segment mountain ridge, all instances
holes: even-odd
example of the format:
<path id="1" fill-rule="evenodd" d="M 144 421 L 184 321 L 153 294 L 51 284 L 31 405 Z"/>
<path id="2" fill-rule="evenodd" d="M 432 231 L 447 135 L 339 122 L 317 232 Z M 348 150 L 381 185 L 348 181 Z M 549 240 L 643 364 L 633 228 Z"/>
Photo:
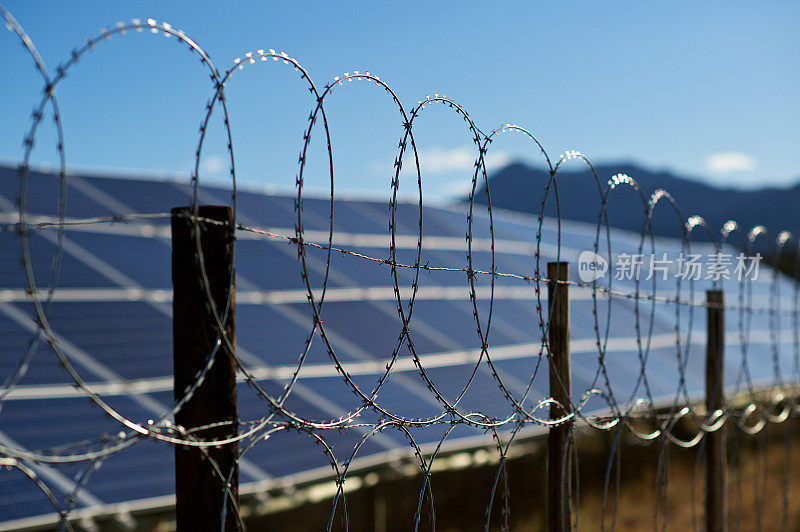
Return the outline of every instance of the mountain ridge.
<path id="1" fill-rule="evenodd" d="M 746 231 L 757 225 L 764 225 L 774 238 L 781 231 L 788 230 L 794 235 L 800 235 L 800 216 L 794 214 L 800 205 L 800 183 L 786 187 L 768 187 L 749 190 L 716 187 L 667 171 L 651 171 L 629 162 L 596 166 L 595 170 L 602 186 L 615 174 L 625 173 L 638 182 L 646 201 L 656 189 L 664 189 L 674 197 L 684 217 L 699 215 L 705 219 L 716 239 L 724 223 L 733 219 Z M 546 170 L 516 162 L 508 165 L 488 176 L 492 207 L 539 215 L 545 190 L 550 177 Z M 582 170 L 563 170 L 559 172 L 558 181 L 559 208 L 562 218 L 595 223 L 599 220 L 601 200 L 593 177 L 588 168 Z M 645 218 L 643 203 L 629 186 L 609 195 L 608 208 L 610 226 L 641 232 Z M 654 214 L 654 231 L 656 235 L 681 237 L 681 229 L 676 216 L 659 205 Z M 551 189 L 545 213 L 552 216 L 556 214 L 553 188 Z M 475 203 L 487 204 L 485 187 L 481 186 L 475 197 Z M 702 232 L 691 237 L 698 240 L 709 240 L 708 235 Z"/>

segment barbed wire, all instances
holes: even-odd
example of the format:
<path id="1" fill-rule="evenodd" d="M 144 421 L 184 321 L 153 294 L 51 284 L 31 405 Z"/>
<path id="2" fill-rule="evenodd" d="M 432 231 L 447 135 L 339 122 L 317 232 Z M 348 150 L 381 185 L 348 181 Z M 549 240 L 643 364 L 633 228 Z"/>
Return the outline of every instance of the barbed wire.
<path id="1" fill-rule="evenodd" d="M 602 179 L 586 155 L 572 149 L 553 160 L 533 133 L 519 125 L 505 124 L 485 134 L 462 105 L 443 95 L 426 96 L 408 109 L 388 83 L 373 73 L 353 70 L 318 86 L 298 60 L 272 49 L 248 52 L 220 71 L 197 42 L 164 21 L 134 19 L 105 29 L 72 51 L 51 77 L 32 40 L 8 11 L 0 5 L 0 16 L 34 61 L 44 87 L 24 137 L 17 206 L 0 213 L 0 233 L 18 237 L 26 285 L 19 300 L 31 304 L 33 328 L 23 354 L 0 390 L 0 410 L 20 392 L 41 344 L 46 344 L 70 379 L 70 384 L 120 430 L 44 449 L 29 449 L 0 437 L 0 465 L 18 471 L 42 492 L 66 528 L 92 477 L 109 459 L 142 440 L 196 450 L 210 463 L 224 490 L 221 525 L 224 529 L 229 507 L 242 527 L 246 524 L 230 482 L 237 470 L 220 467 L 210 451 L 226 444 L 239 446 L 239 464 L 245 463 L 253 449 L 287 432 L 300 434 L 319 446 L 322 459 L 330 465 L 336 488 L 326 528 L 349 524 L 345 484 L 365 448 L 388 432 L 401 437 L 422 478 L 412 526 L 416 531 L 426 516 L 435 527 L 433 467 L 457 427 L 469 427 L 488 434 L 497 452 L 497 471 L 488 490 L 485 529 L 498 520 L 502 529 L 509 530 L 511 509 L 507 465 L 512 447 L 531 430 L 564 426 L 610 433 L 612 441 L 603 476 L 601 527 L 606 528 L 606 514 L 611 512 L 611 530 L 618 524 L 622 477 L 622 436 L 657 445 L 653 517 L 655 529 L 667 527 L 670 449 L 696 449 L 694 491 L 707 434 L 732 427 L 735 441 L 731 458 L 735 463 L 742 437 L 757 437 L 763 458 L 766 429 L 784 423 L 784 459 L 791 457 L 791 423 L 800 412 L 800 296 L 800 248 L 796 237 L 785 231 L 773 236 L 761 225 L 746 231 L 731 219 L 717 233 L 699 214 L 685 217 L 673 195 L 660 188 L 648 197 L 633 177 L 621 173 Z M 103 227 L 131 226 L 136 237 L 163 240 L 170 237 L 168 226 L 156 223 L 184 216 L 191 228 L 200 288 L 217 332 L 216 342 L 190 384 L 169 406 L 141 394 L 131 396 L 154 417 L 144 421 L 132 418 L 97 391 L 99 384 L 87 380 L 49 319 L 58 296 L 61 264 L 68 252 L 69 231 L 95 231 Z M 203 112 L 191 175 L 192 199 L 188 215 L 124 212 L 80 218 L 67 217 L 68 175 L 61 118 L 56 96 L 59 83 L 96 47 L 128 33 L 158 34 L 186 47 L 207 68 L 212 92 Z M 592 252 L 610 257 L 615 243 L 608 206 L 621 189 L 632 191 L 641 202 L 643 218 L 636 251 L 657 255 L 654 220 L 664 204 L 681 225 L 680 253 L 691 253 L 693 232 L 702 230 L 717 255 L 738 236 L 738 249 L 748 256 L 766 244 L 776 261 L 765 306 L 755 305 L 752 280 L 739 279 L 735 303 L 718 304 L 696 298 L 694 281 L 677 279 L 666 295 L 654 275 L 647 290 L 636 275 L 632 291 L 614 287 L 614 275 L 606 283 L 551 279 L 541 272 L 542 256 L 561 261 L 571 253 L 562 244 L 562 220 L 558 186 L 562 166 L 573 160 L 586 166 L 597 194 L 598 215 Z M 225 225 L 239 239 L 278 241 L 294 247 L 310 323 L 297 359 L 276 394 L 229 336 L 225 326 L 234 304 L 230 288 L 222 306 L 213 297 L 203 255 L 202 234 L 211 225 Z M 262 227 L 246 221 L 238 208 L 234 144 L 225 91 L 237 72 L 257 64 L 283 65 L 299 75 L 312 99 L 298 159 L 291 228 Z M 403 123 L 391 176 L 387 234 L 380 245 L 340 244 L 342 235 L 335 230 L 333 150 L 325 104 L 352 82 L 373 86 L 387 95 Z M 423 172 L 413 132 L 416 124 L 432 106 L 440 106 L 462 119 L 476 149 L 463 244 L 464 266 L 422 260 L 424 252 L 437 250 L 424 231 Z M 371 387 L 359 380 L 323 315 L 330 280 L 337 272 L 332 259 L 338 255 L 388 269 L 392 294 L 381 313 L 396 314 L 397 337 L 383 367 L 368 374 L 378 377 Z M 423 274 L 463 273 L 479 347 L 458 364 L 468 367 L 463 382 L 448 392 L 439 384 L 414 326 L 414 309 L 419 306 Z M 533 242 L 506 243 L 497 238 L 486 161 L 492 143 L 504 134 L 520 135 L 544 158 L 549 174 L 538 214 Z M 543 301 L 542 288 L 559 284 L 568 286 L 591 301 L 596 366 L 584 391 L 570 395 L 566 382 L 555 381 L 572 399 L 568 405 L 537 392 L 539 375 L 550 371 L 553 360 L 548 338 L 553 301 Z M 688 383 L 697 371 L 690 358 L 696 309 L 716 309 L 735 312 L 740 357 L 728 399 L 720 409 L 709 412 Z M 263 416 L 188 428 L 175 423 L 175 417 L 205 382 L 220 351 L 234 353 L 237 372 L 263 403 Z M 494 313 L 498 279 L 520 281 L 535 292 L 525 298 L 533 303 L 539 345 L 530 347 L 531 375 L 508 375 L 490 338 L 493 323 L 503 319 Z M 222 114 L 230 166 L 232 221 L 229 225 L 200 215 L 200 161 L 213 113 Z M 301 396 L 312 345 L 321 344 L 332 368 L 358 403 L 325 419 L 313 419 L 289 408 L 289 398 Z M 30 209 L 31 155 L 47 109 L 54 115 L 59 162 L 57 216 L 43 216 Z M 306 165 L 315 126 L 325 133 L 330 189 L 326 231 L 307 231 L 303 195 Z M 674 310 L 675 388 L 670 398 L 656 396 L 648 367 L 655 346 L 656 303 Z M 606 360 L 618 347 L 611 335 L 613 302 L 625 302 L 633 316 L 633 348 L 638 366 L 630 394 L 617 388 Z M 379 392 L 411 362 L 436 412 L 402 415 L 378 401 Z M 752 317 L 765 314 L 772 375 L 769 384 L 752 377 Z M 399 190 L 403 164 L 412 159 L 417 219 L 410 234 L 400 231 Z M 63 501 L 36 470 L 35 464 L 74 464 L 80 469 Z M 483 377 L 491 379 L 505 400 L 502 409 L 467 407 L 471 388 Z M 532 245 L 524 254 L 533 259 L 533 272 L 501 271 L 497 258 L 506 246 Z M 572 509 L 579 507 L 580 489 L 577 448 L 581 441 L 573 433 L 561 462 L 575 464 L 566 493 Z M 32 253 L 31 238 L 55 232 L 55 251 L 44 279 Z M 782 367 L 782 337 L 787 319 L 791 320 L 792 370 Z M 357 437 L 354 447 L 336 454 L 329 435 L 343 433 Z M 777 262 L 788 253 L 795 258 L 794 278 L 777 273 Z M 789 527 L 789 477 L 783 482 L 783 528 Z M 203 431 L 218 428 L 235 429 L 229 438 L 203 438 Z M 476 238 L 473 227 L 480 221 L 488 225 L 488 238 Z M 544 224 L 555 224 L 555 243 L 546 242 Z M 442 436 L 429 441 L 418 434 L 443 428 Z M 488 253 L 489 268 L 477 267 L 479 253 Z M 398 249 L 411 250 L 412 260 L 400 260 Z M 486 204 L 476 208 L 476 194 L 485 193 Z M 371 362 L 382 363 L 382 353 L 369 353 Z M 388 256 L 367 252 L 385 246 Z M 761 480 L 766 469 L 758 464 L 755 475 Z M 721 289 L 721 277 L 715 277 L 710 287 Z M 234 286 L 234 268 L 229 269 L 229 287 Z M 0 304 L 11 289 L 0 289 Z M 551 416 L 554 404 L 565 415 Z M 499 518 L 492 510 L 500 500 Z M 554 206 L 555 217 L 544 216 Z M 782 293 L 792 304 L 782 305 Z"/>
<path id="2" fill-rule="evenodd" d="M 489 276 L 514 279 L 531 283 L 553 283 L 596 291 L 600 294 L 623 299 L 646 301 L 652 301 L 704 308 L 716 308 L 733 311 L 746 311 L 750 313 L 762 313 L 777 316 L 797 316 L 793 310 L 775 309 L 768 306 L 742 306 L 734 304 L 722 304 L 700 300 L 691 300 L 675 296 L 660 296 L 656 294 L 627 292 L 573 279 L 562 280 L 510 272 L 481 270 L 461 267 L 431 265 L 429 260 L 423 265 L 410 264 L 379 257 L 343 247 L 305 240 L 303 246 L 349 256 L 391 267 L 413 270 L 417 268 L 427 272 L 440 272 L 462 273 L 474 276 Z M 57 228 L 67 229 L 102 224 L 127 224 L 142 220 L 170 219 L 176 215 L 164 212 L 158 213 L 117 214 L 84 218 L 70 218 L 63 222 L 51 221 L 37 221 L 28 224 L 26 229 L 21 229 L 19 222 L 7 223 L 0 222 L 0 232 L 9 232 L 16 233 Z M 266 239 L 283 241 L 292 244 L 298 244 L 297 238 L 286 234 L 279 229 L 255 227 L 237 223 L 234 231 L 250 233 Z M 146 234 L 135 233 L 142 238 L 170 238 L 170 229 L 166 226 L 144 226 Z M 219 226 L 226 226 L 224 222 L 200 216 L 187 215 L 188 219 L 195 223 Z M 33 217 L 40 220 L 48 217 Z"/>

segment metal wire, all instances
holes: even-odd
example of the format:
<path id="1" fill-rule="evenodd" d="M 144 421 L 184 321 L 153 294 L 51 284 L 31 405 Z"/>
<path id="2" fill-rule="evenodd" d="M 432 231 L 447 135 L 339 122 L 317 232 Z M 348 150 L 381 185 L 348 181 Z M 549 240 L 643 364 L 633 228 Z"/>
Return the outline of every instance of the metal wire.
<path id="1" fill-rule="evenodd" d="M 748 255 L 765 241 L 777 258 L 800 255 L 797 239 L 785 231 L 773 237 L 761 225 L 747 231 L 731 220 L 717 232 L 698 214 L 686 218 L 670 192 L 658 189 L 648 198 L 634 178 L 623 173 L 601 178 L 586 155 L 571 149 L 553 161 L 534 134 L 520 125 L 506 124 L 484 134 L 463 106 L 443 95 L 428 96 L 407 109 L 391 86 L 375 74 L 353 70 L 318 86 L 304 67 L 288 54 L 270 49 L 249 52 L 225 69 L 218 69 L 197 42 L 165 22 L 133 20 L 102 31 L 71 52 L 52 77 L 29 36 L 2 5 L 0 15 L 34 61 L 44 87 L 24 137 L 24 156 L 19 168 L 19 198 L 15 209 L 0 213 L 0 232 L 18 236 L 26 278 L 25 300 L 31 304 L 35 328 L 16 367 L 0 389 L 0 410 L 19 391 L 43 343 L 53 352 L 77 391 L 118 425 L 119 432 L 47 449 L 32 450 L 0 441 L 0 466 L 20 472 L 50 501 L 64 528 L 71 529 L 71 514 L 92 476 L 107 460 L 142 440 L 197 448 L 212 465 L 225 487 L 235 471 L 221 469 L 210 456 L 208 448 L 238 443 L 241 461 L 268 440 L 294 431 L 318 444 L 321 456 L 331 467 L 336 486 L 326 527 L 349 524 L 345 484 L 364 447 L 388 433 L 401 436 L 418 465 L 422 483 L 413 517 L 415 531 L 427 517 L 432 528 L 437 524 L 433 467 L 458 427 L 471 427 L 490 434 L 495 443 L 497 469 L 489 486 L 484 528 L 511 529 L 511 499 L 508 468 L 512 450 L 527 430 L 568 424 L 575 427 L 561 465 L 575 476 L 565 490 L 576 517 L 580 504 L 582 478 L 578 466 L 579 430 L 607 433 L 611 441 L 602 477 L 601 528 L 613 530 L 618 525 L 624 484 L 622 460 L 626 438 L 654 448 L 652 526 L 666 530 L 669 517 L 670 464 L 679 449 L 697 449 L 692 485 L 692 527 L 699 521 L 695 505 L 705 435 L 729 427 L 733 432 L 730 460 L 733 472 L 745 438 L 755 438 L 754 504 L 762 508 L 768 427 L 783 424 L 783 462 L 791 464 L 792 423 L 800 411 L 796 398 L 800 376 L 800 284 L 785 293 L 786 279 L 774 273 L 766 305 L 754 305 L 751 281 L 740 280 L 736 301 L 721 308 L 735 313 L 741 354 L 729 400 L 719 412 L 707 412 L 690 388 L 695 312 L 720 307 L 695 297 L 694 281 L 689 280 L 687 296 L 679 278 L 671 294 L 659 288 L 656 276 L 643 288 L 637 275 L 631 291 L 596 282 L 549 279 L 541 273 L 541 259 L 551 255 L 562 261 L 562 226 L 559 184 L 564 187 L 562 169 L 571 159 L 586 166 L 592 177 L 598 215 L 592 251 L 611 255 L 614 243 L 608 206 L 622 190 L 630 190 L 640 199 L 643 216 L 637 252 L 658 254 L 653 224 L 657 213 L 675 216 L 683 229 L 681 251 L 691 252 L 693 231 L 704 231 L 717 254 L 737 236 L 739 247 Z M 165 240 L 170 213 L 121 213 L 83 218 L 67 217 L 67 165 L 56 89 L 84 56 L 107 41 L 129 33 L 161 34 L 186 47 L 208 70 L 212 92 L 202 118 L 191 178 L 193 196 L 189 215 L 200 273 L 198 280 L 219 335 L 202 368 L 178 400 L 146 422 L 132 418 L 111 403 L 79 371 L 50 322 L 51 306 L 58 296 L 59 276 L 68 231 L 130 231 L 138 237 Z M 311 324 L 294 368 L 277 393 L 271 392 L 239 351 L 235 361 L 243 379 L 264 402 L 264 416 L 239 421 L 237 435 L 220 440 L 199 439 L 196 434 L 206 427 L 185 428 L 174 423 L 175 416 L 203 383 L 219 349 L 237 351 L 224 329 L 232 298 L 220 308 L 214 303 L 201 247 L 203 226 L 220 223 L 200 216 L 200 159 L 213 113 L 223 116 L 229 157 L 234 220 L 230 228 L 239 239 L 274 242 L 294 248 Z M 224 91 L 239 70 L 261 64 L 282 65 L 299 75 L 309 91 L 311 112 L 302 135 L 291 228 L 261 227 L 239 219 L 233 134 Z M 358 246 L 336 245 L 333 152 L 325 103 L 355 81 L 385 93 L 402 122 L 391 179 L 388 212 L 387 256 L 379 257 Z M 413 132 L 424 111 L 437 105 L 462 119 L 475 147 L 475 162 L 466 214 L 463 267 L 425 261 L 423 170 Z M 399 330 L 391 354 L 371 387 L 365 387 L 351 370 L 323 316 L 334 256 L 346 256 L 389 272 Z M 531 142 L 531 151 L 542 155 L 549 171 L 530 253 L 533 271 L 499 271 L 496 258 L 498 246 L 485 157 L 502 134 L 516 134 Z M 446 272 L 463 273 L 479 348 L 463 381 L 454 392 L 438 384 L 413 328 L 423 277 Z M 542 289 L 552 282 L 564 284 L 591 297 L 597 364 L 587 389 L 562 408 L 568 415 L 550 418 L 551 397 L 536 397 L 535 381 L 540 371 L 550 371 L 551 356 L 548 340 L 552 303 L 543 302 Z M 529 322 L 538 324 L 539 352 L 519 387 L 498 362 L 489 333 L 501 317 L 493 312 L 498 280 L 515 280 L 533 288 L 535 311 Z M 301 375 L 315 341 L 327 352 L 330 364 L 359 405 L 329 419 L 311 419 L 287 406 L 302 386 Z M 57 217 L 29 212 L 31 154 L 47 109 L 53 113 L 57 134 L 59 200 Z M 326 231 L 309 237 L 304 210 L 304 181 L 313 128 L 321 126 L 325 134 L 330 192 Z M 433 415 L 406 416 L 377 400 L 407 351 L 438 412 Z M 677 376 L 674 394 L 666 400 L 654 395 L 649 368 L 658 305 L 674 308 L 674 341 Z M 629 393 L 620 394 L 608 366 L 614 303 L 631 311 L 638 365 L 636 382 Z M 768 394 L 752 376 L 750 354 L 752 317 L 761 314 L 767 317 L 773 377 Z M 417 190 L 417 219 L 411 235 L 399 230 L 398 197 L 402 167 L 412 158 Z M 62 500 L 32 464 L 71 464 L 78 467 L 72 492 Z M 494 381 L 505 401 L 503 409 L 466 407 L 476 381 L 485 375 Z M 56 251 L 45 279 L 37 269 L 31 249 L 32 238 L 54 232 Z M 731 517 L 740 517 L 744 503 L 742 474 L 736 471 L 731 487 Z M 791 320 L 793 359 L 790 378 L 781 364 L 782 333 Z M 788 466 L 782 478 L 782 528 L 790 529 L 790 479 Z M 544 235 L 548 207 L 555 207 L 555 253 L 544 253 L 541 246 L 553 246 Z M 343 432 L 358 437 L 353 448 L 335 453 L 328 435 Z M 418 432 L 445 429 L 435 446 L 421 445 Z M 488 224 L 488 240 L 475 237 L 474 228 L 479 222 Z M 489 268 L 477 268 L 476 252 L 489 252 Z M 225 489 L 241 524 L 246 524 L 231 490 Z M 411 262 L 400 261 L 399 248 L 412 250 Z M 476 205 L 479 192 L 485 194 L 485 207 Z M 321 273 L 321 282 L 312 281 L 313 272 Z M 796 261 L 795 281 L 800 275 L 800 261 Z M 322 266 L 312 252 L 325 256 Z M 782 298 L 791 300 L 791 309 L 782 304 Z"/>

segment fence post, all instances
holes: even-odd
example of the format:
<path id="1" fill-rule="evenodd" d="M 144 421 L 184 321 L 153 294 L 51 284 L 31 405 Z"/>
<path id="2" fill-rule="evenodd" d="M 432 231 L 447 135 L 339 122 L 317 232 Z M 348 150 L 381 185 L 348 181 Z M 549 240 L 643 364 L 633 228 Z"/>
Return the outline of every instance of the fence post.
<path id="1" fill-rule="evenodd" d="M 707 290 L 707 346 L 706 369 L 706 404 L 709 420 L 715 412 L 724 407 L 723 399 L 724 387 L 724 340 L 725 334 L 724 311 L 724 292 L 720 290 Z M 726 431 L 724 425 L 717 430 L 706 433 L 707 491 L 706 530 L 710 532 L 721 532 L 726 530 Z"/>
<path id="2" fill-rule="evenodd" d="M 173 321 L 174 399 L 180 400 L 196 379 L 216 345 L 219 334 L 217 323 L 209 307 L 207 293 L 201 280 L 196 237 L 190 217 L 193 211 L 189 206 L 171 210 L 172 242 Z M 217 531 L 221 529 L 223 502 L 225 498 L 225 483 L 199 447 L 175 446 L 176 476 L 176 518 L 178 531 Z M 216 351 L 214 362 L 201 384 L 175 415 L 175 423 L 187 429 L 228 422 L 191 433 L 199 440 L 218 440 L 236 435 L 238 420 L 234 354 L 223 343 Z M 232 209 L 226 206 L 200 206 L 198 216 L 222 223 L 198 222 L 203 259 L 209 290 L 231 343 L 235 347 L 235 286 L 233 274 L 233 258 Z M 238 445 L 234 443 L 206 448 L 209 456 L 226 477 L 232 472 L 229 490 L 233 497 L 225 503 L 225 531 L 240 530 L 235 506 L 238 502 Z M 230 302 L 225 315 L 228 298 Z"/>
<path id="3" fill-rule="evenodd" d="M 564 407 L 552 404 L 550 411 L 551 420 L 560 418 L 569 413 L 571 397 L 571 379 L 569 346 L 570 336 L 569 294 L 567 284 L 556 282 L 569 280 L 569 262 L 550 262 L 548 266 L 548 306 L 550 310 L 548 338 L 550 349 L 550 396 Z M 550 427 L 548 438 L 548 531 L 553 532 L 564 532 L 572 529 L 570 511 L 572 460 L 569 449 L 570 434 L 572 425 L 571 421 L 564 424 Z"/>

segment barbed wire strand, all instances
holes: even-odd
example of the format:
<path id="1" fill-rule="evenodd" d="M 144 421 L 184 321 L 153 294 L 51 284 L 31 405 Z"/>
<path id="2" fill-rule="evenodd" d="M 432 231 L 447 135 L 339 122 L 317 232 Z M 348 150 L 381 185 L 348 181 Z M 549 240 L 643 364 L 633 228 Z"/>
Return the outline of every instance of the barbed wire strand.
<path id="1" fill-rule="evenodd" d="M 540 270 L 543 256 L 562 260 L 569 254 L 562 245 L 562 212 L 559 184 L 565 187 L 563 169 L 571 160 L 584 165 L 597 192 L 598 216 L 592 251 L 614 256 L 609 204 L 623 189 L 634 193 L 641 203 L 642 223 L 636 254 L 658 256 L 653 220 L 666 208 L 681 226 L 680 253 L 691 253 L 694 231 L 702 232 L 717 255 L 738 236 L 738 250 L 751 257 L 758 246 L 769 246 L 777 266 L 783 256 L 795 257 L 794 281 L 800 277 L 800 248 L 796 237 L 785 231 L 773 236 L 761 225 L 746 231 L 731 219 L 717 233 L 699 214 L 685 217 L 674 197 L 662 188 L 647 196 L 633 177 L 621 173 L 601 178 L 586 155 L 570 149 L 553 161 L 535 135 L 520 125 L 506 123 L 485 134 L 461 104 L 441 94 L 428 96 L 407 109 L 389 84 L 370 71 L 351 71 L 318 86 L 298 60 L 272 49 L 248 52 L 220 71 L 197 42 L 165 22 L 137 19 L 105 29 L 72 51 L 51 76 L 28 34 L 2 5 L 0 15 L 32 59 L 44 85 L 24 138 L 16 212 L 2 212 L 0 233 L 18 236 L 27 286 L 21 299 L 32 304 L 35 328 L 15 368 L 0 387 L 0 410 L 22 386 L 41 344 L 47 344 L 79 393 L 119 428 L 119 432 L 36 450 L 0 443 L 0 466 L 16 470 L 34 484 L 58 513 L 61 527 L 72 530 L 70 516 L 94 474 L 111 458 L 142 440 L 194 448 L 208 461 L 224 489 L 221 529 L 231 509 L 242 527 L 246 524 L 230 485 L 237 468 L 223 469 L 211 456 L 209 448 L 234 444 L 240 447 L 240 461 L 258 445 L 289 433 L 302 434 L 319 447 L 337 486 L 326 528 L 349 527 L 345 482 L 362 449 L 388 431 L 401 435 L 418 466 L 421 484 L 412 524 L 418 530 L 426 511 L 432 529 L 437 525 L 433 467 L 457 427 L 471 427 L 492 435 L 498 463 L 488 493 L 484 529 L 489 530 L 497 511 L 501 530 L 510 530 L 509 454 L 525 428 L 569 424 L 573 429 L 560 463 L 570 482 L 564 488 L 577 530 L 582 489 L 578 429 L 607 433 L 610 439 L 601 488 L 601 530 L 614 530 L 619 522 L 624 479 L 622 453 L 626 438 L 655 447 L 653 528 L 666 530 L 670 514 L 670 466 L 674 450 L 695 449 L 689 520 L 695 530 L 701 520 L 696 505 L 706 434 L 731 427 L 730 521 L 738 528 L 744 505 L 741 466 L 743 437 L 754 437 L 753 497 L 755 506 L 763 508 L 769 464 L 767 427 L 782 424 L 781 520 L 783 529 L 789 529 L 793 421 L 800 409 L 797 399 L 800 376 L 800 285 L 774 270 L 765 305 L 754 305 L 753 282 L 739 278 L 736 302 L 719 305 L 695 298 L 694 278 L 688 278 L 688 296 L 678 276 L 671 294 L 660 288 L 655 274 L 645 289 L 636 275 L 632 291 L 614 287 L 614 275 L 606 283 L 548 279 Z M 72 361 L 48 317 L 59 295 L 60 274 L 69 231 L 101 232 L 124 226 L 141 238 L 167 240 L 172 216 L 185 216 L 194 242 L 198 281 L 217 332 L 215 346 L 181 397 L 146 421 L 134 419 L 99 394 Z M 203 112 L 190 180 L 192 197 L 190 214 L 124 213 L 78 218 L 67 217 L 68 174 L 62 122 L 56 95 L 58 86 L 95 47 L 131 32 L 160 35 L 186 47 L 208 71 L 212 93 Z M 221 306 L 213 299 L 201 246 L 204 228 L 219 222 L 200 216 L 200 163 L 213 113 L 221 113 L 230 165 L 232 222 L 226 226 L 236 237 L 294 246 L 311 323 L 291 374 L 273 394 L 240 355 L 234 358 L 244 381 L 264 403 L 263 416 L 234 422 L 235 435 L 222 439 L 199 438 L 201 431 L 224 423 L 186 429 L 173 421 L 206 379 L 220 349 L 237 353 L 224 325 L 233 306 L 230 292 Z M 285 228 L 260 227 L 239 221 L 233 134 L 225 90 L 236 72 L 257 64 L 282 64 L 300 76 L 312 98 L 297 165 L 292 223 Z M 392 170 L 386 241 L 388 256 L 380 257 L 356 245 L 336 245 L 333 151 L 325 103 L 354 82 L 383 91 L 403 123 Z M 423 168 L 412 128 L 435 105 L 463 120 L 476 152 L 466 213 L 464 240 L 465 264 L 423 262 L 423 252 L 437 250 L 425 246 L 423 187 Z M 371 388 L 359 383 L 322 317 L 337 255 L 389 270 L 398 335 L 390 356 Z M 548 171 L 532 242 L 516 242 L 531 246 L 532 272 L 501 270 L 486 160 L 493 144 L 506 134 L 520 135 L 545 161 Z M 460 386 L 446 391 L 430 369 L 412 326 L 422 284 L 433 274 L 463 273 L 479 348 Z M 553 364 L 548 339 L 553 302 L 542 302 L 542 287 L 558 282 L 590 296 L 598 362 L 587 387 L 564 406 L 538 390 L 537 375 Z M 740 354 L 728 400 L 720 411 L 707 412 L 690 387 L 695 312 L 710 307 L 735 313 Z M 495 357 L 490 337 L 492 324 L 503 318 L 494 312 L 498 281 L 518 281 L 520 287 L 531 287 L 539 346 L 529 377 L 510 376 Z M 311 419 L 288 408 L 316 341 L 358 405 L 331 419 Z M 53 114 L 59 163 L 57 216 L 30 212 L 31 156 L 47 109 Z M 303 189 L 314 127 L 324 129 L 330 193 L 327 214 L 328 229 L 310 236 L 306 229 Z M 395 412 L 377 398 L 407 352 L 439 412 L 412 417 Z M 672 309 L 677 382 L 670 401 L 656 396 L 648 369 L 652 357 L 657 305 Z M 631 312 L 638 372 L 629 391 L 617 386 L 607 364 L 615 303 Z M 772 379 L 771 394 L 752 376 L 750 350 L 752 321 L 757 314 L 767 318 Z M 72 490 L 62 498 L 30 464 L 80 465 Z M 416 181 L 417 219 L 411 232 L 401 231 L 399 181 L 409 176 Z M 491 379 L 506 402 L 502 409 L 473 410 L 469 394 L 483 378 Z M 55 251 L 44 279 L 32 252 L 32 239 L 55 230 Z M 342 432 L 358 436 L 354 448 L 337 457 L 328 436 Z M 792 376 L 782 364 L 782 334 L 791 320 Z M 420 440 L 414 433 L 445 428 L 441 438 Z M 545 410 L 555 403 L 569 414 L 553 419 Z M 554 245 L 543 235 L 546 222 L 555 224 Z M 477 223 L 486 223 L 488 239 L 474 236 Z M 412 251 L 412 262 L 400 261 L 400 248 Z M 488 253 L 488 268 L 479 266 L 478 253 Z M 411 157 L 414 171 L 402 173 L 404 162 Z M 711 288 L 720 289 L 722 277 L 712 277 Z M 763 516 L 757 511 L 756 526 L 761 529 Z M 782 304 L 782 295 L 791 300 L 791 309 Z M 233 287 L 234 269 L 227 273 Z"/>

